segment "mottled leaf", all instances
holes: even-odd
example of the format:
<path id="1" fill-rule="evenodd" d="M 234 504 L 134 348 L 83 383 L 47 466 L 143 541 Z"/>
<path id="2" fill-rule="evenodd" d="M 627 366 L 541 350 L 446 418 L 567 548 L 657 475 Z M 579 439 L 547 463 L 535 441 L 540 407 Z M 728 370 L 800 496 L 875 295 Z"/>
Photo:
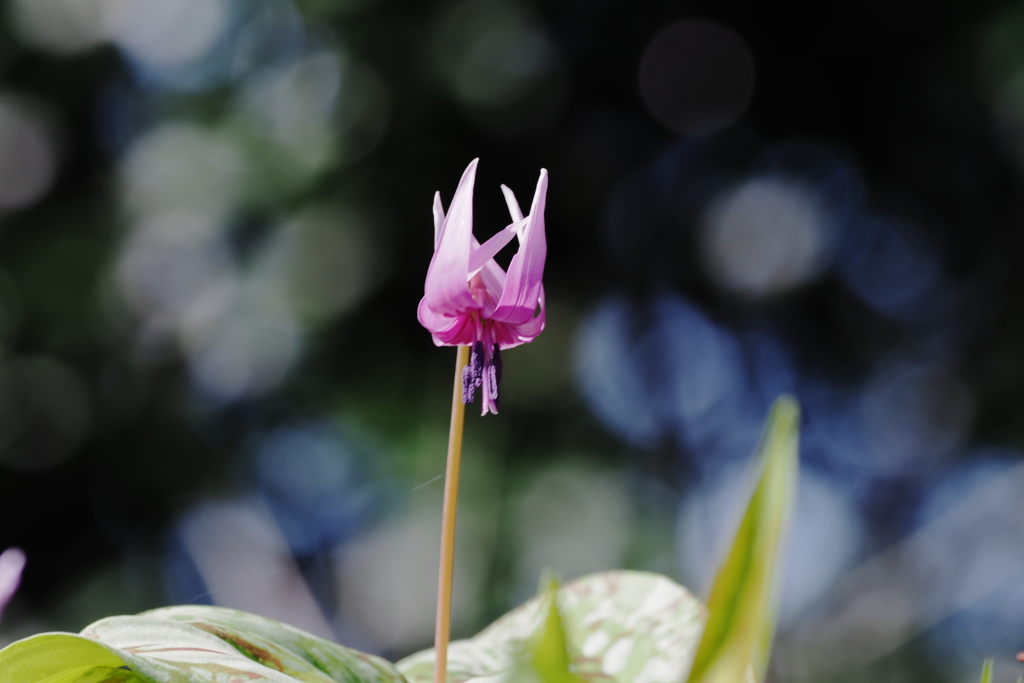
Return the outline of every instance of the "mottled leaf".
<path id="1" fill-rule="evenodd" d="M 586 680 L 615 681 L 621 683 L 678 683 L 685 675 L 691 663 L 706 615 L 703 606 L 686 590 L 663 576 L 648 573 L 623 571 L 595 574 L 566 584 L 557 592 L 557 605 L 573 675 Z M 471 639 L 451 643 L 448 655 L 448 683 L 480 680 L 507 672 L 528 648 L 530 642 L 549 620 L 551 601 L 543 594 L 514 610 Z M 433 683 L 434 650 L 426 650 L 398 662 L 397 667 L 410 683 Z"/>
<path id="2" fill-rule="evenodd" d="M 342 646 L 291 626 L 249 613 L 223 608 L 204 606 L 176 606 L 149 611 L 143 615 L 188 624 L 217 636 L 258 662 L 299 680 L 311 683 L 326 683 L 332 681 L 350 681 L 390 683 L 405 683 L 403 679 L 392 664 L 384 659 Z"/>
<path id="3" fill-rule="evenodd" d="M 782 397 L 773 404 L 755 461 L 753 493 L 727 554 L 715 578 L 708 602 L 709 618 L 688 680 L 692 683 L 739 683 L 750 678 L 762 681 L 767 667 L 775 625 L 779 559 L 795 496 L 798 472 L 798 440 L 799 406 L 791 397 Z"/>
<path id="4" fill-rule="evenodd" d="M 387 661 L 341 646 L 277 622 L 241 612 L 214 607 L 188 606 L 163 609 L 137 616 L 112 617 L 92 624 L 79 636 L 68 634 L 45 634 L 21 640 L 0 651 L 0 683 L 240 683 L 405 683 L 403 678 Z"/>

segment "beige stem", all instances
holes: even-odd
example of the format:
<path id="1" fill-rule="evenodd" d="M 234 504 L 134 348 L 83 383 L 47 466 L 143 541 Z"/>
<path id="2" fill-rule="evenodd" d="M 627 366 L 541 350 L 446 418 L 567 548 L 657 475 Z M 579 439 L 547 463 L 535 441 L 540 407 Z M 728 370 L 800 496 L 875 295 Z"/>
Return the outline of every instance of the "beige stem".
<path id="1" fill-rule="evenodd" d="M 447 672 L 447 652 L 450 635 L 452 588 L 457 503 L 465 408 L 462 400 L 463 396 L 462 373 L 468 362 L 470 347 L 458 346 L 452 404 L 443 507 L 436 624 L 435 629 L 435 683 L 445 683 Z"/>

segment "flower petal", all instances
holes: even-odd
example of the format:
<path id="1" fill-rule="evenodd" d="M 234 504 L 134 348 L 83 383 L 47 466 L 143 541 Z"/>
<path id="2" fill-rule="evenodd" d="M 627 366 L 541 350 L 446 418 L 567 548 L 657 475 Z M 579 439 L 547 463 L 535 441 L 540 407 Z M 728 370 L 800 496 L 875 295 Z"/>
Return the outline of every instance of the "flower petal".
<path id="1" fill-rule="evenodd" d="M 504 270 L 499 266 L 495 260 L 492 259 L 487 261 L 478 273 L 484 284 L 487 295 L 484 299 L 483 305 L 479 309 L 481 315 L 485 318 L 489 318 L 494 311 L 501 296 L 504 286 L 506 275 Z"/>
<path id="2" fill-rule="evenodd" d="M 521 220 L 508 226 L 490 238 L 482 245 L 471 251 L 468 278 L 470 278 L 482 269 L 485 264 L 496 256 L 517 234 L 524 226 L 525 220 Z"/>
<path id="3" fill-rule="evenodd" d="M 523 220 L 523 214 L 516 198 L 512 190 L 505 185 L 501 185 L 501 189 L 505 198 L 513 222 L 517 222 Z"/>
<path id="4" fill-rule="evenodd" d="M 516 325 L 504 324 L 499 324 L 500 332 L 498 342 L 502 350 L 513 348 L 522 344 L 532 342 L 544 330 L 546 322 L 546 305 L 543 287 L 542 286 L 539 298 L 539 312 L 534 318 L 525 323 Z"/>
<path id="5" fill-rule="evenodd" d="M 425 283 L 425 302 L 432 311 L 443 315 L 454 316 L 480 307 L 472 298 L 467 282 L 472 237 L 472 204 L 475 175 L 478 160 L 474 159 L 465 170 L 448 211 L 442 222 L 434 254 L 429 267 Z"/>
<path id="6" fill-rule="evenodd" d="M 426 296 L 419 303 L 417 317 L 421 325 L 431 332 L 434 343 L 438 346 L 471 344 L 475 340 L 477 335 L 476 326 L 469 315 L 451 316 L 445 316 L 432 311 L 426 303 Z"/>
<path id="7" fill-rule="evenodd" d="M 547 171 L 542 168 L 529 214 L 522 232 L 520 248 L 510 263 L 501 297 L 493 313 L 489 317 L 494 320 L 511 324 L 525 324 L 534 319 L 542 289 L 543 270 L 546 257 L 546 244 L 544 214 L 548 177 Z"/>
<path id="8" fill-rule="evenodd" d="M 433 205 L 432 209 L 434 222 L 434 245 L 436 250 L 440 237 L 441 229 L 445 216 L 440 196 L 440 192 L 435 192 Z"/>
<path id="9" fill-rule="evenodd" d="M 16 548 L 9 548 L 0 554 L 0 613 L 14 594 L 20 582 L 22 571 L 25 565 L 26 559 L 24 552 Z"/>

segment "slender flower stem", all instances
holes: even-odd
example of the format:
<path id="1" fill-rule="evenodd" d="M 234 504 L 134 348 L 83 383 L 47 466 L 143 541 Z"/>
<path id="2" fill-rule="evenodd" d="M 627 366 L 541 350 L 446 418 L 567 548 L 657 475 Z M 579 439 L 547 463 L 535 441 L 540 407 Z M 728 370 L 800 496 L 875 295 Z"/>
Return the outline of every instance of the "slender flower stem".
<path id="1" fill-rule="evenodd" d="M 447 671 L 447 653 L 450 634 L 451 606 L 457 500 L 462 447 L 465 406 L 463 402 L 463 370 L 468 363 L 470 347 L 459 345 L 457 353 L 443 504 L 437 611 L 435 630 L 435 683 L 445 683 Z"/>

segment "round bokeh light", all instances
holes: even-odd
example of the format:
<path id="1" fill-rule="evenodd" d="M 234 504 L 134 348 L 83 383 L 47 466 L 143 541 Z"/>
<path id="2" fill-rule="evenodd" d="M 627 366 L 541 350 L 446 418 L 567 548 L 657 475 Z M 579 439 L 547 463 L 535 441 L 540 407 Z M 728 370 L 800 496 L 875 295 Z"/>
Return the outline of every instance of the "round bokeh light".
<path id="1" fill-rule="evenodd" d="M 641 96 L 650 113 L 669 129 L 682 134 L 710 134 L 725 128 L 734 123 L 748 106 L 753 92 L 755 71 L 753 57 L 746 43 L 734 30 L 710 21 L 691 20 L 670 25 L 661 31 L 646 47 L 640 62 L 638 81 Z"/>

